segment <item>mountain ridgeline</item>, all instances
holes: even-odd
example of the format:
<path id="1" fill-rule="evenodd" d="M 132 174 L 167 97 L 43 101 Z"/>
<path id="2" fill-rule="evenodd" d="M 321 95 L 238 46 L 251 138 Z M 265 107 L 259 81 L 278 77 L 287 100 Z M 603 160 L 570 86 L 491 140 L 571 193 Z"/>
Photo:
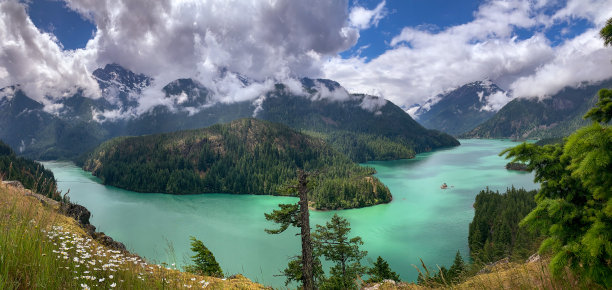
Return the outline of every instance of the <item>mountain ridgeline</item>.
<path id="1" fill-rule="evenodd" d="M 0 90 L 0 137 L 21 154 L 37 159 L 73 159 L 91 150 L 104 141 L 114 137 L 162 133 L 201 128 L 216 124 L 249 117 L 283 123 L 294 129 L 301 130 L 326 140 L 329 144 L 355 161 L 381 160 L 411 158 L 417 153 L 439 148 L 459 145 L 458 141 L 449 135 L 423 128 L 397 106 L 381 98 L 364 95 L 349 94 L 337 83 L 329 80 L 304 78 L 300 80 L 302 93 L 290 89 L 280 82 L 254 100 L 227 102 L 221 101 L 208 89 L 193 79 L 179 79 L 169 83 L 162 90 L 162 104 L 141 111 L 139 100 L 154 81 L 145 75 L 133 73 L 116 64 L 111 64 L 92 72 L 101 89 L 102 97 L 97 99 L 87 98 L 80 92 L 68 97 L 56 100 L 57 105 L 51 109 L 30 98 L 17 86 L 7 87 Z M 245 87 L 251 83 L 249 79 L 239 78 Z"/>
<path id="2" fill-rule="evenodd" d="M 255 119 L 240 119 L 227 124 L 216 124 L 208 128 L 136 137 L 120 137 L 107 141 L 94 150 L 84 162 L 83 168 L 101 178 L 104 183 L 126 189 L 141 192 L 158 192 L 174 194 L 217 193 L 252 194 L 288 194 L 289 185 L 297 179 L 296 168 L 318 172 L 310 197 L 313 207 L 320 209 L 335 209 L 363 207 L 391 201 L 391 193 L 375 176 L 372 168 L 360 166 L 321 140 L 298 132 L 284 125 Z"/>
<path id="3" fill-rule="evenodd" d="M 293 128 L 305 130 L 310 134 L 324 139 L 332 146 L 357 162 L 364 162 L 372 160 L 388 160 L 412 158 L 417 153 L 430 151 L 437 148 L 455 146 L 459 145 L 458 141 L 446 134 L 438 131 L 425 129 L 400 108 L 392 103 L 374 96 L 359 94 L 350 95 L 347 100 L 314 99 L 292 95 L 281 85 L 277 85 L 275 92 L 268 96 L 262 105 L 262 109 L 256 117 L 266 120 L 286 124 Z M 327 80 L 319 80 L 303 79 L 302 81 L 311 94 L 317 93 L 314 87 L 316 82 L 321 82 L 332 90 L 341 90 L 340 84 Z"/>
<path id="4" fill-rule="evenodd" d="M 589 124 L 589 121 L 583 119 L 583 115 L 598 101 L 597 91 L 604 88 L 612 88 L 612 78 L 608 80 L 592 84 L 584 84 L 575 88 L 567 87 L 549 98 L 535 99 L 516 98 L 507 104 L 491 118 L 471 131 L 460 136 L 464 138 L 484 138 L 543 139 L 564 137 L 569 135 L 577 129 Z"/>
<path id="5" fill-rule="evenodd" d="M 432 105 L 431 100 L 424 105 L 419 107 L 415 113 L 418 117 L 418 122 L 427 128 L 438 130 L 456 136 L 468 132 L 490 118 L 495 114 L 495 110 L 488 103 L 488 98 L 497 93 L 505 93 L 498 86 L 488 81 L 479 81 L 464 85 L 448 93 L 437 96 L 438 101 Z"/>

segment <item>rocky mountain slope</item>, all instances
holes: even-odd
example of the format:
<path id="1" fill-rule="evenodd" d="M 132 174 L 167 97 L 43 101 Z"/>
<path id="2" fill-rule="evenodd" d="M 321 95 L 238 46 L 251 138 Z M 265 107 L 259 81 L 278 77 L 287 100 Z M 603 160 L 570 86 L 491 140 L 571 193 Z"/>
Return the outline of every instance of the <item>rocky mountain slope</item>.
<path id="1" fill-rule="evenodd" d="M 445 94 L 440 95 L 421 106 L 415 111 L 415 115 L 418 116 L 417 121 L 425 127 L 438 130 L 455 136 L 469 131 L 490 118 L 495 114 L 496 109 L 489 104 L 489 98 L 496 94 L 501 94 L 505 96 L 503 90 L 493 83 L 489 81 L 479 81 L 464 85 Z"/>
<path id="2" fill-rule="evenodd" d="M 563 137 L 568 135 L 576 129 L 588 124 L 582 117 L 598 100 L 597 92 L 603 88 L 612 88 L 612 78 L 605 81 L 593 84 L 584 84 L 576 88 L 567 87 L 551 97 L 540 99 L 529 99 L 517 98 L 507 104 L 491 118 L 487 121 L 461 136 L 468 138 L 506 138 L 521 139 L 536 138 L 540 139 L 547 138 Z"/>

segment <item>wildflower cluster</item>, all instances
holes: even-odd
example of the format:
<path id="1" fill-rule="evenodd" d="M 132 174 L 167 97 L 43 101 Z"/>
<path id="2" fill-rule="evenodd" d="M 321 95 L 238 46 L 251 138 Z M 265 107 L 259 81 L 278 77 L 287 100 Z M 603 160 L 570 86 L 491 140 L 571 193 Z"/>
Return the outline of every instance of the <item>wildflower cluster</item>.
<path id="1" fill-rule="evenodd" d="M 82 289 L 99 288 L 128 288 L 135 283 L 142 284 L 153 284 L 162 283 L 185 288 L 199 287 L 205 288 L 209 285 L 208 281 L 194 278 L 187 279 L 171 275 L 168 270 L 174 270 L 169 267 L 164 267 L 160 265 L 148 264 L 139 257 L 117 250 L 108 249 L 98 244 L 92 239 L 88 237 L 82 237 L 75 233 L 64 231 L 62 226 L 53 226 L 49 231 L 42 230 L 57 249 L 52 251 L 56 258 L 66 261 L 64 268 L 74 273 L 74 279 Z M 126 271 L 137 274 L 129 277 L 121 273 Z M 137 281 L 124 281 L 128 279 Z"/>

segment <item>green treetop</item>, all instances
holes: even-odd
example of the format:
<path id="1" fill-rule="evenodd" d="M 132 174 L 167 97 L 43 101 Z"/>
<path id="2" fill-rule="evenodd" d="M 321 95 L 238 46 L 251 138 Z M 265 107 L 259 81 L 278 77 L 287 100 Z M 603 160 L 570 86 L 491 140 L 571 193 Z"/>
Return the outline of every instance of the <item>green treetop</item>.
<path id="1" fill-rule="evenodd" d="M 462 273 L 466 270 L 466 266 L 464 261 L 461 255 L 460 251 L 457 251 L 454 261 L 453 265 L 450 267 L 449 271 L 449 275 L 453 280 L 457 280 Z"/>
<path id="2" fill-rule="evenodd" d="M 565 144 L 547 145 L 543 147 L 525 143 L 502 152 L 509 158 L 519 161 L 527 162 L 529 169 L 535 171 L 535 181 L 541 184 L 541 188 L 536 197 L 537 207 L 520 223 L 542 231 L 549 237 L 541 244 L 540 251 L 553 253 L 550 267 L 554 274 L 561 274 L 566 266 L 576 273 L 606 287 L 612 287 L 612 131 L 609 126 L 595 122 L 590 126 L 580 129 L 568 137 Z M 592 109 L 587 116 L 596 121 L 609 120 L 609 113 L 594 114 Z M 596 112 L 606 112 L 606 109 L 598 106 Z M 598 105 L 604 104 L 600 101 Z"/>
<path id="3" fill-rule="evenodd" d="M 317 229 L 313 235 L 314 239 L 315 251 L 318 255 L 324 256 L 326 260 L 333 262 L 335 265 L 330 268 L 330 277 L 324 281 L 321 288 L 344 289 L 350 289 L 357 288 L 355 280 L 366 272 L 366 268 L 360 264 L 361 259 L 367 255 L 367 251 L 361 251 L 359 248 L 363 243 L 360 237 L 349 238 L 348 235 L 350 231 L 349 222 L 335 214 L 332 218 L 325 226 L 317 225 Z"/>
<path id="4" fill-rule="evenodd" d="M 612 129 L 607 124 L 612 118 L 612 94 L 610 90 L 600 90 L 599 95 L 599 103 L 584 116 L 593 120 L 593 124 L 578 130 L 568 137 L 565 144 L 547 145 L 543 147 L 524 143 L 501 153 L 514 160 L 528 162 L 528 169 L 535 171 L 535 181 L 541 184 L 540 192 L 536 196 L 537 207 L 521 223 L 543 231 L 549 236 L 540 247 L 541 252 L 548 251 L 553 254 L 550 267 L 554 274 L 561 274 L 567 266 L 574 272 L 608 288 L 612 288 Z M 606 46 L 612 43 L 612 18 L 600 32 Z"/>
<path id="5" fill-rule="evenodd" d="M 608 46 L 611 45 L 612 45 L 612 18 L 611 18 L 607 20 L 606 26 L 603 27 L 600 31 L 600 36 L 604 41 L 604 45 Z"/>
<path id="6" fill-rule="evenodd" d="M 379 255 L 376 261 L 371 268 L 366 272 L 370 275 L 370 279 L 367 280 L 367 282 L 380 282 L 384 280 L 391 279 L 389 280 L 399 281 L 399 275 L 393 271 L 391 269 L 387 261 L 386 261 Z"/>
<path id="7" fill-rule="evenodd" d="M 223 272 L 220 266 L 212 253 L 201 241 L 196 239 L 195 237 L 191 237 L 191 250 L 196 253 L 192 258 L 195 265 L 190 265 L 185 267 L 186 271 L 203 275 L 211 276 L 216 277 L 223 277 Z"/>
<path id="8" fill-rule="evenodd" d="M 584 118 L 589 118 L 596 122 L 602 123 L 604 124 L 609 122 L 612 118 L 612 90 L 603 89 L 598 92 L 599 98 L 598 103 L 591 110 L 587 112 Z"/>

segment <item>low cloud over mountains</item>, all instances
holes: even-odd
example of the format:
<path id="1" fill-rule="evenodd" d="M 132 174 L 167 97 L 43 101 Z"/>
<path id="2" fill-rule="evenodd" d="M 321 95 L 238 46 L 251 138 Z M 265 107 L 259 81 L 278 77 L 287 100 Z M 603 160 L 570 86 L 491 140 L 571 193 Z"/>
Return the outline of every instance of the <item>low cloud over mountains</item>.
<path id="1" fill-rule="evenodd" d="M 28 15 L 28 2 L 8 0 L 0 4 L 0 87 L 19 84 L 28 96 L 44 104 L 49 111 L 57 110 L 55 100 L 79 93 L 94 99 L 104 96 L 92 74 L 94 70 L 109 63 L 116 63 L 135 72 L 151 76 L 151 84 L 136 96 L 137 112 L 144 112 L 167 101 L 162 87 L 177 79 L 192 78 L 209 90 L 216 101 L 227 103 L 257 99 L 279 82 L 286 83 L 288 88 L 299 88 L 297 80 L 302 77 L 324 77 L 338 81 L 351 93 L 364 93 L 382 96 L 401 106 L 410 106 L 468 83 L 488 78 L 498 84 L 513 97 L 550 96 L 565 86 L 601 80 L 612 76 L 612 50 L 604 48 L 597 31 L 612 14 L 612 0 L 525 1 L 517 0 L 491 0 L 482 2 L 470 22 L 441 28 L 430 25 L 403 28 L 398 35 L 390 35 L 387 50 L 380 55 L 369 58 L 359 56 L 341 57 L 340 53 L 354 46 L 360 37 L 360 30 L 377 28 L 381 22 L 398 11 L 389 10 L 384 0 L 367 9 L 358 2 L 317 0 L 311 1 L 216 1 L 66 0 L 63 5 L 95 24 L 96 30 L 84 49 L 65 50 L 54 34 L 38 30 Z M 500 108 L 510 97 L 490 98 L 492 109 Z M 576 30 L 573 22 L 580 22 L 584 27 Z M 338 101 L 343 95 L 329 95 Z"/>

